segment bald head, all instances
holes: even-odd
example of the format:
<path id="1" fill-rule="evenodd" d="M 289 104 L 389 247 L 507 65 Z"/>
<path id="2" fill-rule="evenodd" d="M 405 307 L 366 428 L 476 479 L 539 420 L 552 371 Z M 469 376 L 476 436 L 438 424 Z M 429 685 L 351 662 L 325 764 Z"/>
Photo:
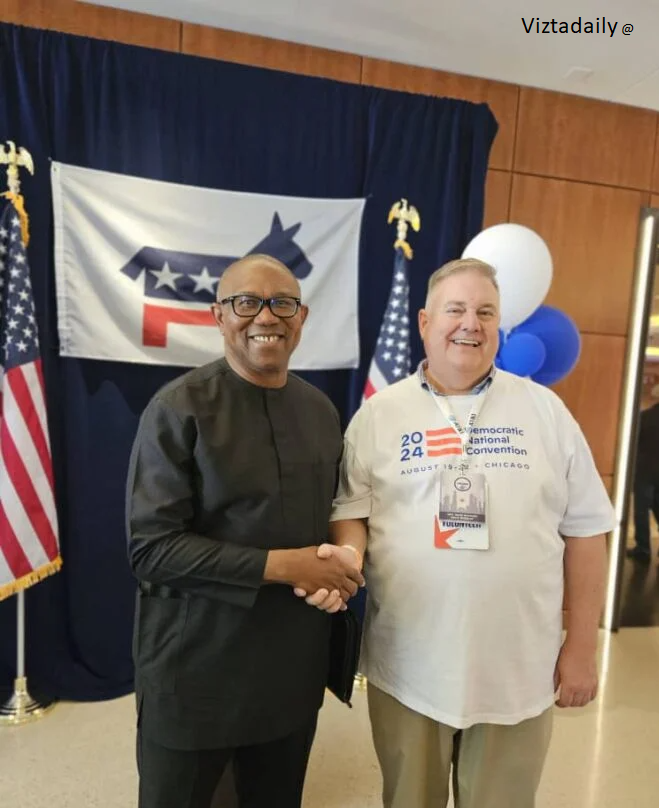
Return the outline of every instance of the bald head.
<path id="1" fill-rule="evenodd" d="M 222 275 L 218 284 L 216 297 L 217 302 L 234 293 L 246 291 L 251 280 L 256 276 L 261 276 L 265 273 L 274 277 L 280 274 L 282 281 L 282 289 L 281 294 L 287 294 L 300 297 L 300 288 L 298 280 L 288 267 L 274 257 L 263 254 L 255 254 L 246 256 L 229 265 Z"/>
<path id="2" fill-rule="evenodd" d="M 237 374 L 254 384 L 265 387 L 281 387 L 287 383 L 289 358 L 300 341 L 302 326 L 308 314 L 308 307 L 300 303 L 300 285 L 292 272 L 278 260 L 266 255 L 250 255 L 237 261 L 228 267 L 218 283 L 216 303 L 212 306 L 213 316 L 224 338 L 225 359 Z"/>

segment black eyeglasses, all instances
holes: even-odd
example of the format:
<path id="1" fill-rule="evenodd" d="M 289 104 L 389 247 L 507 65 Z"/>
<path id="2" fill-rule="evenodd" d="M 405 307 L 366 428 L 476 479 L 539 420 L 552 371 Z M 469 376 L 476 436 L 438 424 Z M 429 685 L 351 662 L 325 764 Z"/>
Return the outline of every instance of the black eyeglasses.
<path id="1" fill-rule="evenodd" d="M 290 297 L 285 296 L 266 299 L 257 296 L 244 294 L 238 294 L 220 300 L 219 303 L 224 304 L 231 303 L 234 313 L 240 317 L 254 317 L 258 315 L 266 304 L 274 315 L 281 318 L 291 318 L 297 313 L 301 302 L 300 298 Z"/>

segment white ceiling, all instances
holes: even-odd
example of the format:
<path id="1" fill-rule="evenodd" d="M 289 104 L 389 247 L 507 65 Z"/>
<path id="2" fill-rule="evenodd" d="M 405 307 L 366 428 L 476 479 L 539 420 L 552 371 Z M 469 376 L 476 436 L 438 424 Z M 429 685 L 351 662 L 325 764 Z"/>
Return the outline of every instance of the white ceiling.
<path id="1" fill-rule="evenodd" d="M 84 0 L 89 3 L 127 9 L 216 27 L 459 73 L 571 93 L 659 110 L 659 0 L 626 0 L 624 5 L 617 0 L 537 0 L 533 3 L 526 0 Z M 582 22 L 618 24 L 612 37 L 607 24 L 607 33 L 536 33 L 535 19 L 572 23 L 581 16 Z M 621 34 L 625 23 L 634 26 L 631 35 Z M 533 30 L 526 34 L 521 17 Z"/>

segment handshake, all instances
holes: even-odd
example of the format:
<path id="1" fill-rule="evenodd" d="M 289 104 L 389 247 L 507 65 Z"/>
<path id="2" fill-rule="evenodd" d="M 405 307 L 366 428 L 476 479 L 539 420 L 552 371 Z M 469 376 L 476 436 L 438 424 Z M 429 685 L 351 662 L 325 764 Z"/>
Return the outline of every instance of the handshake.
<path id="1" fill-rule="evenodd" d="M 305 598 L 306 603 L 321 610 L 331 613 L 347 609 L 346 603 L 366 583 L 361 573 L 362 557 L 358 550 L 350 545 L 336 545 L 325 543 L 317 547 L 312 546 L 294 550 L 277 550 L 269 552 L 264 575 L 264 581 L 272 583 L 286 583 L 292 586 L 296 596 Z"/>

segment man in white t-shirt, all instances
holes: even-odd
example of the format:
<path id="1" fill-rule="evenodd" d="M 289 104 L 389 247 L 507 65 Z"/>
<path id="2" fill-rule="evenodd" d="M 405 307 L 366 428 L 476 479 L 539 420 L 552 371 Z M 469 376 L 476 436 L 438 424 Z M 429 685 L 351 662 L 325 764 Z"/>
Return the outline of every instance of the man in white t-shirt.
<path id="1" fill-rule="evenodd" d="M 604 590 L 606 558 L 605 533 L 614 527 L 614 514 L 580 427 L 553 391 L 493 367 L 498 344 L 499 294 L 494 269 L 478 260 L 462 259 L 445 265 L 430 277 L 426 306 L 419 314 L 419 326 L 427 357 L 416 373 L 372 396 L 354 417 L 346 433 L 339 487 L 332 514 L 331 552 L 364 560 L 368 595 L 360 669 L 369 681 L 368 701 L 374 740 L 383 775 L 384 808 L 439 808 L 446 805 L 452 769 L 456 804 L 463 808 L 532 808 L 551 734 L 553 703 L 566 708 L 585 706 L 597 693 L 596 644 Z M 306 598 L 309 603 L 331 612 L 341 608 L 340 595 L 322 590 Z M 566 638 L 562 639 L 562 607 L 565 590 L 568 605 Z"/>

